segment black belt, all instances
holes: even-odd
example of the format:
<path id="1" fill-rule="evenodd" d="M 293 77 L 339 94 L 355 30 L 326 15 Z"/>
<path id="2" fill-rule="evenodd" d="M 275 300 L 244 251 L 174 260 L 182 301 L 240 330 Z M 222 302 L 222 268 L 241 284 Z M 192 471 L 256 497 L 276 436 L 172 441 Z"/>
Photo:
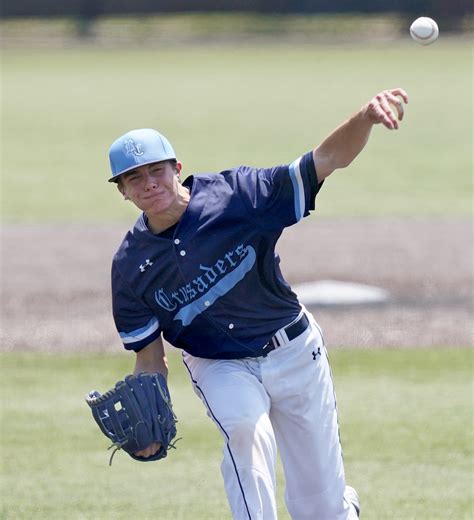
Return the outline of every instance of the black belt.
<path id="1" fill-rule="evenodd" d="M 283 329 L 288 337 L 288 341 L 292 341 L 306 330 L 309 324 L 309 320 L 306 314 L 302 314 L 300 318 L 295 322 L 289 325 Z M 265 357 L 272 351 L 282 346 L 281 338 L 279 339 L 276 333 L 270 340 L 262 349 L 261 356 Z"/>

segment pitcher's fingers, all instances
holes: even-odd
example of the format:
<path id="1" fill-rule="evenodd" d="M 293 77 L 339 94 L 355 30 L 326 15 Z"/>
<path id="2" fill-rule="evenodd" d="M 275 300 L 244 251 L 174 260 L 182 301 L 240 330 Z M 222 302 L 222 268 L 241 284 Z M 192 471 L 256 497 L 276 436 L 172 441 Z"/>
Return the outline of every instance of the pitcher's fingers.
<path id="1" fill-rule="evenodd" d="M 137 456 L 147 458 L 152 456 L 161 448 L 161 444 L 159 443 L 153 443 L 145 449 L 135 452 L 136 457 Z"/>
<path id="2" fill-rule="evenodd" d="M 380 105 L 376 108 L 376 112 L 375 114 L 377 123 L 382 123 L 387 129 L 392 130 L 396 127 L 395 126 L 392 120 L 386 113 L 382 108 Z"/>
<path id="3" fill-rule="evenodd" d="M 401 96 L 404 101 L 404 102 L 408 104 L 408 95 L 406 91 L 404 89 L 400 88 L 396 88 L 394 89 L 390 89 L 388 92 L 395 96 Z"/>
<path id="4" fill-rule="evenodd" d="M 386 116 L 390 121 L 392 124 L 392 128 L 397 129 L 398 129 L 398 122 L 393 112 L 387 99 L 386 95 L 383 95 L 378 98 L 380 105 L 381 108 Z"/>
<path id="5" fill-rule="evenodd" d="M 396 96 L 391 94 L 390 92 L 386 92 L 386 98 L 390 104 L 394 106 L 397 111 L 398 115 L 398 119 L 401 121 L 403 119 L 404 115 L 404 110 L 403 105 L 399 97 Z"/>

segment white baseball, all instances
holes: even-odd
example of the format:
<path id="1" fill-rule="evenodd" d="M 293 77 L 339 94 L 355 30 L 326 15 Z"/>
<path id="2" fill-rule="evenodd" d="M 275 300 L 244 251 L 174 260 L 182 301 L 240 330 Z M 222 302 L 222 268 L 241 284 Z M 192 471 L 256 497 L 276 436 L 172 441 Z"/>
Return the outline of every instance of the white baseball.
<path id="1" fill-rule="evenodd" d="M 413 39 L 418 43 L 422 45 L 428 45 L 432 43 L 437 39 L 439 35 L 439 31 L 437 23 L 432 19 L 428 17 L 419 17 L 411 24 L 410 29 L 410 34 Z"/>

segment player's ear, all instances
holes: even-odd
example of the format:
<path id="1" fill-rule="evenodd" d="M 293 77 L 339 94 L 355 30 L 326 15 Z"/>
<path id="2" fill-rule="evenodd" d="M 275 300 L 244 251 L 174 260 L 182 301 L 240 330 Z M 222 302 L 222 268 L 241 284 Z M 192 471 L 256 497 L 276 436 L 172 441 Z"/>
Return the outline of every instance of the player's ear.
<path id="1" fill-rule="evenodd" d="M 179 180 L 180 176 L 182 169 L 182 163 L 180 161 L 176 161 L 175 166 L 175 167 L 176 174 Z"/>

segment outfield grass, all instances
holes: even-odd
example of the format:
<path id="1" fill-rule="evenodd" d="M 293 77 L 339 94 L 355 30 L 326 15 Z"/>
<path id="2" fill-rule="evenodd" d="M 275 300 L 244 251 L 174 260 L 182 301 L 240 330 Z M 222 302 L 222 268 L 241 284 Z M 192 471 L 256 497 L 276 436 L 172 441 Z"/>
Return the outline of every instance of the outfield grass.
<path id="1" fill-rule="evenodd" d="M 2 208 L 4 220 L 115 220 L 136 214 L 105 181 L 108 174 L 107 151 L 112 139 L 133 127 L 157 127 L 170 138 L 185 166 L 185 172 L 212 171 L 243 163 L 265 166 L 287 162 L 316 145 L 337 125 L 380 89 L 401 86 L 410 93 L 404 128 L 395 133 L 376 128 L 367 150 L 348 171 L 330 178 L 318 203 L 321 215 L 361 215 L 468 214 L 471 210 L 472 182 L 472 48 L 466 40 L 442 39 L 427 49 L 408 41 L 374 45 L 307 45 L 301 44 L 196 46 L 96 49 L 87 46 L 67 49 L 4 49 L 2 62 Z"/>
<path id="2" fill-rule="evenodd" d="M 24 354 L 2 354 L 3 519 L 123 519 L 130 518 L 170 520 L 221 520 L 229 517 L 219 472 L 220 456 L 220 438 L 191 389 L 178 355 L 171 353 L 170 386 L 179 420 L 179 435 L 183 437 L 176 452 L 158 463 L 137 463 L 121 452 L 116 454 L 112 468 L 108 467 L 107 441 L 93 422 L 83 396 L 95 386 L 103 391 L 131 369 L 132 359 L 128 354 L 109 356 L 44 355 Z M 366 520 L 413 519 L 472 519 L 472 350 L 418 350 L 346 350 L 330 353 L 335 377 L 348 481 L 359 489 Z M 287 519 L 282 500 L 283 489 L 280 470 L 279 504 L 282 519 Z"/>

